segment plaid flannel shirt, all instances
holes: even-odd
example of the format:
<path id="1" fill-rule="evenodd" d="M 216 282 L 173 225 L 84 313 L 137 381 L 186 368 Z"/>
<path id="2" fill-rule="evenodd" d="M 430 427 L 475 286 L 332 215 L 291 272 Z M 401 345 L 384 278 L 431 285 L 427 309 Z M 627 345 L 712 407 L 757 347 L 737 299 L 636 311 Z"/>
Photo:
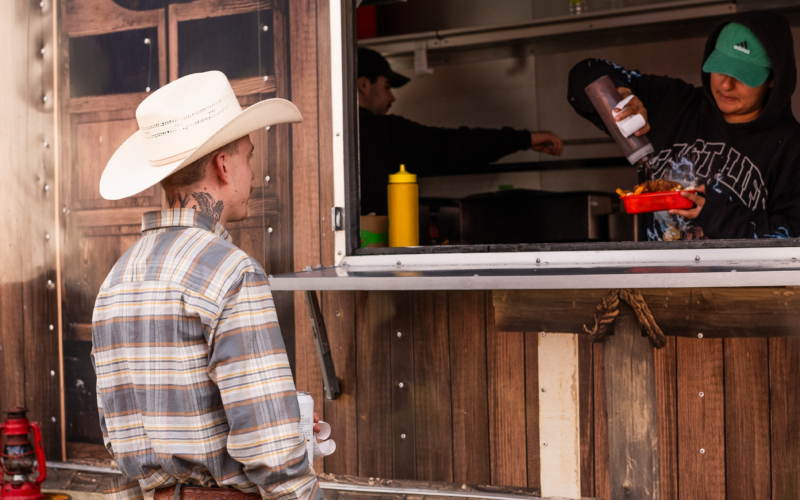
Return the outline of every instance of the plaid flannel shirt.
<path id="1" fill-rule="evenodd" d="M 92 359 L 97 376 L 98 409 L 105 443 L 124 475 L 106 494 L 115 500 L 142 498 L 144 493 L 176 483 L 230 487 L 271 499 L 323 499 L 307 456 L 305 442 L 298 430 L 299 410 L 295 389 L 267 278 L 257 262 L 232 244 L 223 226 L 190 208 L 145 213 L 143 217 L 142 238 L 120 258 L 102 285 L 94 308 Z"/>

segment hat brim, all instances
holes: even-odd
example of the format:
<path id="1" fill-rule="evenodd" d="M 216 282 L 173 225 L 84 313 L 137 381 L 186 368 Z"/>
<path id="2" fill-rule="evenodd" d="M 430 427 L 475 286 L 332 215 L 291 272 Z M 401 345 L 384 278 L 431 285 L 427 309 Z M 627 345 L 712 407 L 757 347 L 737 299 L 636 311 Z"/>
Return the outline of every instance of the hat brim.
<path id="1" fill-rule="evenodd" d="M 707 73 L 718 73 L 733 77 L 751 88 L 755 88 L 761 86 L 767 79 L 771 73 L 771 69 L 746 62 L 740 59 L 728 55 L 719 50 L 715 49 L 710 55 L 703 66 L 703 71 Z"/>
<path id="2" fill-rule="evenodd" d="M 392 88 L 398 88 L 403 86 L 409 82 L 410 78 L 404 76 L 397 73 L 393 71 L 389 71 L 389 72 L 383 75 L 387 77 L 389 84 Z"/>
<path id="3" fill-rule="evenodd" d="M 276 98 L 262 101 L 247 108 L 208 138 L 185 159 L 157 167 L 152 167 L 147 157 L 144 138 L 139 130 L 121 145 L 110 159 L 101 177 L 99 189 L 102 197 L 108 200 L 117 200 L 134 195 L 156 184 L 170 175 L 208 154 L 259 129 L 282 123 L 302 123 L 302 116 L 296 106 L 287 100 Z"/>

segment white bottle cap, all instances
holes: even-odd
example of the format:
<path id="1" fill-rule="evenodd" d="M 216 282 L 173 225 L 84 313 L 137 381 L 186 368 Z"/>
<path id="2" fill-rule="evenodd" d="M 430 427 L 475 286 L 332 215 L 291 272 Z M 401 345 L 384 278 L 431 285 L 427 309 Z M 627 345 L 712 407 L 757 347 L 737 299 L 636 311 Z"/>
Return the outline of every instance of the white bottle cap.
<path id="1" fill-rule="evenodd" d="M 641 114 L 636 114 L 616 123 L 625 138 L 629 137 L 639 130 L 646 126 L 646 121 Z M 622 112 L 627 105 L 635 96 L 631 95 L 618 103 L 612 111 L 613 116 L 615 117 Z M 618 108 L 621 111 L 617 111 Z"/>

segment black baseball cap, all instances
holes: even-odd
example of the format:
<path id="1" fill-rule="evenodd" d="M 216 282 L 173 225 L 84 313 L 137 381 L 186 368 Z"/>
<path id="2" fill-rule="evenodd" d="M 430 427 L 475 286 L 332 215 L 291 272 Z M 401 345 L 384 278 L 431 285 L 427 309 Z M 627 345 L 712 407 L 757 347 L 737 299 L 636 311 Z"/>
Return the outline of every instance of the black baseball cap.
<path id="1" fill-rule="evenodd" d="M 410 79 L 392 71 L 391 67 L 387 60 L 380 54 L 372 49 L 363 48 L 358 48 L 358 77 L 364 76 L 372 78 L 378 76 L 385 76 L 389 81 L 390 86 L 394 88 L 401 87 L 410 81 Z"/>

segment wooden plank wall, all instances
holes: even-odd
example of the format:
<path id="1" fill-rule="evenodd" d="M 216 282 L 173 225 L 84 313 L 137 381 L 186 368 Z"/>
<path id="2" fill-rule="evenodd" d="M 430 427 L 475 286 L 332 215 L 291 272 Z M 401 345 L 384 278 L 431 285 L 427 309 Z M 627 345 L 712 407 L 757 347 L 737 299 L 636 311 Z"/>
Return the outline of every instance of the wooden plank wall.
<path id="1" fill-rule="evenodd" d="M 47 457 L 60 459 L 60 412 L 56 277 L 56 242 L 54 157 L 52 149 L 54 128 L 53 103 L 53 12 L 49 1 L 42 10 L 36 2 L 0 2 L 0 26 L 7 40 L 0 49 L 0 67 L 4 68 L 5 91 L 0 94 L 0 105 L 5 115 L 0 126 L 0 169 L 3 178 L 2 215 L 2 244 L 0 248 L 0 411 L 18 405 L 28 406 L 30 418 L 41 423 Z"/>
<path id="2" fill-rule="evenodd" d="M 331 423 L 337 444 L 337 453 L 325 459 L 324 470 L 328 473 L 387 478 L 479 484 L 490 484 L 539 488 L 537 334 L 495 332 L 488 292 L 324 292 L 324 301 L 340 305 L 329 310 L 328 328 L 338 374 L 343 380 L 344 393 L 339 400 L 325 403 L 325 418 Z"/>

